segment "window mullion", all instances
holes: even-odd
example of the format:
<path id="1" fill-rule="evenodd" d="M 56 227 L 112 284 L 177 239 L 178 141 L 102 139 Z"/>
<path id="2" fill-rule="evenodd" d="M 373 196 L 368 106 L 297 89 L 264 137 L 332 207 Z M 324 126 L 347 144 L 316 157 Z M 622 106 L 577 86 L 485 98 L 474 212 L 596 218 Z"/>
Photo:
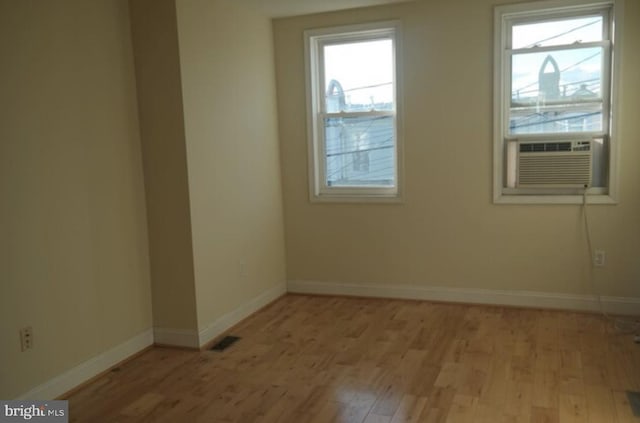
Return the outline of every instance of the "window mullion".
<path id="1" fill-rule="evenodd" d="M 508 48 L 507 49 L 508 54 L 513 55 L 517 54 L 536 53 L 540 53 L 556 51 L 561 50 L 575 50 L 598 47 L 606 47 L 609 43 L 608 39 L 603 41 L 583 43 L 560 44 L 550 46 L 538 47 L 534 47 L 514 49 Z"/>
<path id="2" fill-rule="evenodd" d="M 324 51 L 325 43 L 319 40 L 317 43 L 317 56 L 318 58 L 316 71 L 318 76 L 316 87 L 315 86 L 316 92 L 316 104 L 317 110 L 321 113 L 326 113 L 326 101 L 325 96 L 324 87 L 326 87 L 325 72 L 325 60 Z"/>
<path id="3" fill-rule="evenodd" d="M 390 111 L 377 111 L 358 111 L 350 112 L 328 113 L 324 112 L 319 114 L 320 119 L 333 118 L 343 118 L 366 117 L 381 117 L 394 116 L 396 112 Z"/>

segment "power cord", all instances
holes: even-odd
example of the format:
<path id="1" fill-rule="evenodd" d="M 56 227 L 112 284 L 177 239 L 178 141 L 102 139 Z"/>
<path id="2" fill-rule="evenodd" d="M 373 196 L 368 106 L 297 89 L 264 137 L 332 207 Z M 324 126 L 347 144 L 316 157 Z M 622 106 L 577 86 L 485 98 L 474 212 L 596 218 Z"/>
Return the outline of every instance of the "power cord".
<path id="1" fill-rule="evenodd" d="M 619 333 L 628 334 L 635 333 L 633 342 L 640 343 L 640 334 L 637 332 L 640 331 L 640 321 L 627 320 L 617 317 L 613 317 L 608 314 L 605 309 L 602 301 L 602 297 L 597 288 L 596 285 L 594 270 L 595 265 L 594 258 L 595 252 L 593 248 L 587 210 L 587 189 L 585 189 L 583 193 L 583 198 L 582 207 L 587 244 L 589 256 L 590 269 L 589 270 L 589 279 L 592 291 L 597 300 L 601 315 L 606 319 L 612 322 L 615 330 Z"/>

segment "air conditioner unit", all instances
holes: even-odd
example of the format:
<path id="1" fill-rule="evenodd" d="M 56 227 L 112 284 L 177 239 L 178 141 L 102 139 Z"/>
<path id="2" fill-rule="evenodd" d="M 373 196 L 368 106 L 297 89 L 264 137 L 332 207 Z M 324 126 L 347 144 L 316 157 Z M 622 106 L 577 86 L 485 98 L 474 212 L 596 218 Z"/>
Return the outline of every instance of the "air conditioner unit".
<path id="1" fill-rule="evenodd" d="M 563 188 L 585 188 L 591 186 L 592 174 L 592 140 L 567 141 L 542 142 L 532 141 L 519 141 L 517 155 L 517 187 L 527 188 L 525 187 L 538 188 L 542 187 Z"/>

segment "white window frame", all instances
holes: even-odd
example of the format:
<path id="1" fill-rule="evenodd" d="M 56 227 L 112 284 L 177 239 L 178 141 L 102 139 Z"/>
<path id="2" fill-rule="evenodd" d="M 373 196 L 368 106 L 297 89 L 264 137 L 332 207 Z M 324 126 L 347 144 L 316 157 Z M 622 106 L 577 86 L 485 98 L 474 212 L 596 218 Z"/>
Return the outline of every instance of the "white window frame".
<path id="1" fill-rule="evenodd" d="M 310 201 L 315 202 L 402 202 L 403 161 L 400 118 L 401 112 L 399 67 L 400 43 L 400 21 L 387 21 L 309 30 L 304 31 L 307 99 L 308 156 Z M 374 111 L 327 113 L 324 92 L 323 57 L 322 52 L 325 45 L 345 42 L 384 39 L 392 39 L 393 47 L 394 111 Z M 336 186 L 328 186 L 326 182 L 325 145 L 323 126 L 323 119 L 329 116 L 342 117 L 392 116 L 394 120 L 395 138 L 395 187 L 371 186 L 356 186 L 352 187 Z"/>
<path id="2" fill-rule="evenodd" d="M 587 199 L 588 203 L 603 204 L 617 204 L 618 188 L 618 161 L 619 153 L 617 99 L 617 88 L 621 66 L 620 54 L 613 54 L 621 51 L 620 45 L 623 0 L 549 0 L 500 6 L 494 8 L 494 189 L 494 204 L 581 204 Z M 606 137 L 608 146 L 607 153 L 608 157 L 606 178 L 608 183 L 606 188 L 587 188 L 585 197 L 585 189 L 548 188 L 534 189 L 510 188 L 506 186 L 507 152 L 507 143 L 516 140 L 558 140 L 558 135 L 536 134 L 524 134 L 509 136 L 507 128 L 508 122 L 507 115 L 511 97 L 510 41 L 512 24 L 516 23 L 540 21 L 555 17 L 566 18 L 586 13 L 604 14 L 604 25 L 609 34 L 609 40 L 595 43 L 584 43 L 604 47 L 606 57 L 603 63 L 603 82 L 609 89 L 603 91 L 603 116 L 609 116 L 604 122 L 603 132 L 574 134 L 566 139 L 583 139 L 587 137 Z M 557 47 L 532 47 L 529 51 L 553 51 Z"/>

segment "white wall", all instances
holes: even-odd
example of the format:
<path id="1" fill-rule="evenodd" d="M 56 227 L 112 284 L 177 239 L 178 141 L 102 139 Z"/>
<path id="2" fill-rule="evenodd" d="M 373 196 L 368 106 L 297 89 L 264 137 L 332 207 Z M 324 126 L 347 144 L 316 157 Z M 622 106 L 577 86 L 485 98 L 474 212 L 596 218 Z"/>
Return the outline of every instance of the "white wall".
<path id="1" fill-rule="evenodd" d="M 0 90 L 2 97 L 0 119 L 0 341 L 0 398 L 13 398 L 95 356 L 127 341 L 151 327 L 150 284 L 144 194 L 132 53 L 126 1 L 32 0 L 28 1 L 0 1 Z M 34 335 L 34 349 L 20 352 L 19 329 L 31 325 Z"/>

